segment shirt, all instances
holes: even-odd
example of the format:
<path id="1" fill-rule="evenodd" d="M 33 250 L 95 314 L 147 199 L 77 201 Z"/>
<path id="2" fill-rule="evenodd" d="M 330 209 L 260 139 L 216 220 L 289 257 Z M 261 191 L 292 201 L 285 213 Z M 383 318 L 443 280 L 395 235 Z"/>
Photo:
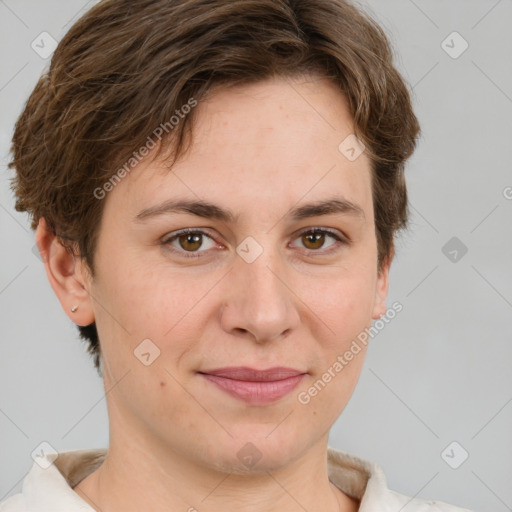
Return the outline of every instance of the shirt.
<path id="1" fill-rule="evenodd" d="M 100 466 L 106 455 L 108 449 L 96 449 L 92 450 L 77 450 L 39 455 L 24 479 L 21 492 L 10 497 L 0 503 L 0 512 L 91 512 L 95 510 L 73 490 L 74 486 Z M 349 496 L 360 500 L 359 512 L 472 512 L 472 511 L 442 502 L 409 497 L 388 489 L 385 476 L 380 466 L 373 462 L 357 457 L 345 452 L 328 447 L 327 462 L 329 480 L 342 491 Z"/>

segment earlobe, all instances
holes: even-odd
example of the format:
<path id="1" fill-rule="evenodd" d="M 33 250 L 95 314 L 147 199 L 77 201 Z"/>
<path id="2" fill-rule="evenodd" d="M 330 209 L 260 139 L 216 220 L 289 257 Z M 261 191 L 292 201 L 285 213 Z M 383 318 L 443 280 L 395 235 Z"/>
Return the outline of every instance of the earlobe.
<path id="1" fill-rule="evenodd" d="M 89 291 L 90 285 L 90 280 L 84 264 L 81 259 L 61 244 L 59 240 L 47 227 L 45 219 L 41 217 L 36 232 L 36 241 L 45 269 L 50 284 L 67 316 L 77 325 L 84 326 L 94 323 L 94 315 Z"/>

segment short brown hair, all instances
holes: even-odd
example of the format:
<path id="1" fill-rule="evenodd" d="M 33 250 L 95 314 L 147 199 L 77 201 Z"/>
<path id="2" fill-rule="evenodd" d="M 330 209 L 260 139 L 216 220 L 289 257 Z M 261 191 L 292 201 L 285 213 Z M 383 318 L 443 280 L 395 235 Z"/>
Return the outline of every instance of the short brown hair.
<path id="1" fill-rule="evenodd" d="M 412 108 L 408 89 L 394 65 L 390 44 L 383 30 L 369 15 L 346 0 L 102 0 L 74 24 L 55 50 L 49 70 L 41 76 L 16 124 L 12 147 L 13 158 L 8 167 L 17 169 L 12 186 L 17 198 L 16 210 L 29 212 L 34 230 L 42 216 L 61 243 L 84 259 L 93 276 L 95 247 L 104 202 L 93 192 L 101 187 L 146 143 L 156 127 L 163 125 L 193 98 L 198 102 L 215 88 L 251 83 L 269 78 L 318 73 L 332 80 L 346 96 L 354 122 L 354 133 L 364 144 L 372 165 L 372 186 L 379 269 L 392 256 L 394 233 L 407 227 L 408 205 L 403 165 L 414 150 L 420 129 Z M 162 137 L 165 146 L 173 148 L 174 161 L 185 149 L 185 135 L 191 131 L 192 111 Z M 100 347 L 95 323 L 79 329 L 81 338 L 86 340 L 96 368 L 100 371 Z"/>

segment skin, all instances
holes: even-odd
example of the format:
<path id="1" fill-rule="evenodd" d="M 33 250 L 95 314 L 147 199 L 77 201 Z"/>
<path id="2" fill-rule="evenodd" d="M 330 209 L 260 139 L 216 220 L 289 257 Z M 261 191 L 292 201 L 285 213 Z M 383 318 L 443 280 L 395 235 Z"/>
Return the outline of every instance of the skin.
<path id="1" fill-rule="evenodd" d="M 96 322 L 102 344 L 104 379 L 109 416 L 110 444 L 106 462 L 73 489 L 93 507 L 104 512 L 122 510 L 185 511 L 195 509 L 216 512 L 235 509 L 247 512 L 318 510 L 332 512 L 357 510 L 359 503 L 329 483 L 326 462 L 329 430 L 348 403 L 360 374 L 365 356 L 365 348 L 306 405 L 299 403 L 298 394 L 310 388 L 349 347 L 358 334 L 385 313 L 390 259 L 378 274 L 369 158 L 364 154 L 350 162 L 337 147 L 354 129 L 344 96 L 331 83 L 317 76 L 292 80 L 275 79 L 248 86 L 220 90 L 196 106 L 193 146 L 171 169 L 164 161 L 145 159 L 107 195 L 95 256 L 96 274 L 92 280 L 82 261 L 63 249 L 41 221 L 36 236 L 50 282 L 66 313 L 78 326 Z M 241 365 L 260 369 L 283 365 L 308 372 L 298 387 L 273 404 L 250 405 L 219 390 L 198 374 L 199 370 Z M 138 223 L 133 219 L 141 210 L 177 197 L 205 200 L 231 210 L 240 217 L 233 223 L 182 213 L 168 213 Z M 293 207 L 337 196 L 360 205 L 365 215 L 329 214 L 294 221 L 288 214 Z M 147 367 L 133 354 L 136 347 L 147 337 L 160 349 L 160 356 Z M 250 235 L 264 251 L 250 264 L 236 253 L 236 248 Z M 319 243 L 302 234 L 312 228 L 329 228 L 351 240 L 350 244 L 340 244 L 328 234 Z M 206 234 L 195 244 L 182 237 L 165 244 L 163 238 L 183 228 L 201 228 Z M 248 441 L 262 454 L 258 464 L 248 469 L 236 455 Z M 200 253 L 199 259 L 185 256 Z"/>

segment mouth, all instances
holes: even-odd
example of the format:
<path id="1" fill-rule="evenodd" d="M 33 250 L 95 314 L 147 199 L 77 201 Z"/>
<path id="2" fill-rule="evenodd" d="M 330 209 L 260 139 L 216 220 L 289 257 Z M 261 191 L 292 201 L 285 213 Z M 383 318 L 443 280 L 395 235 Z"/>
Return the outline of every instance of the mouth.
<path id="1" fill-rule="evenodd" d="M 234 397 L 254 405 L 258 404 L 261 405 L 275 402 L 287 395 L 302 381 L 307 374 L 306 372 L 290 368 L 278 367 L 261 370 L 248 367 L 228 367 L 202 371 L 198 372 L 201 376 L 221 390 Z"/>

